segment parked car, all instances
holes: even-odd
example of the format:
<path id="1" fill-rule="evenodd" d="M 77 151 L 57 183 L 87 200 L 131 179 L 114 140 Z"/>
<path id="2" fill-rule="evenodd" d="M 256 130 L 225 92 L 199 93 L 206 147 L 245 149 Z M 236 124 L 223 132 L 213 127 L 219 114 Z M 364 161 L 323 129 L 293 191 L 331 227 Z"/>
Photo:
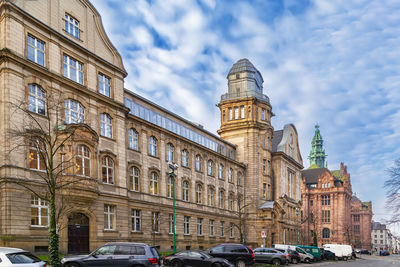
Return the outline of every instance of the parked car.
<path id="1" fill-rule="evenodd" d="M 147 244 L 127 242 L 113 242 L 100 247 L 88 255 L 63 257 L 62 262 L 63 266 L 70 267 L 99 266 L 130 266 L 139 265 L 145 267 L 157 267 L 161 266 L 161 258 L 156 248 Z"/>
<path id="2" fill-rule="evenodd" d="M 186 251 L 177 252 L 177 253 L 166 256 L 163 259 L 163 266 L 182 267 L 186 266 L 199 267 L 234 267 L 234 265 L 226 259 L 213 257 L 203 252 L 199 251 L 186 250 Z"/>
<path id="3" fill-rule="evenodd" d="M 286 265 L 288 262 L 288 258 L 287 254 L 281 252 L 276 249 L 270 248 L 257 248 L 254 250 L 255 258 L 255 262 L 258 263 L 264 263 L 271 264 L 279 266 L 282 265 Z"/>
<path id="4" fill-rule="evenodd" d="M 46 267 L 46 263 L 35 256 L 29 252 L 18 248 L 0 247 L 0 266 L 5 266 L 9 267 L 13 266 L 34 267 Z"/>
<path id="5" fill-rule="evenodd" d="M 309 263 L 309 262 L 314 260 L 314 256 L 306 252 L 302 249 L 296 246 L 292 245 L 279 244 L 275 244 L 274 247 L 274 248 L 285 249 L 289 249 L 294 250 L 299 253 L 299 254 L 301 258 L 301 262 L 304 262 Z"/>
<path id="6" fill-rule="evenodd" d="M 350 259 L 352 256 L 352 248 L 350 245 L 332 244 L 326 244 L 322 247 L 326 250 L 328 250 L 334 253 L 338 259 L 345 260 Z"/>
<path id="7" fill-rule="evenodd" d="M 296 252 L 292 250 L 288 249 L 275 249 L 286 255 L 287 260 L 286 262 L 287 264 L 292 263 L 297 263 L 301 261 L 301 259 L 300 255 Z M 294 254 L 295 253 L 297 254 Z"/>
<path id="8" fill-rule="evenodd" d="M 318 247 L 310 246 L 298 246 L 298 247 L 303 249 L 304 250 L 308 253 L 314 256 L 314 260 L 316 261 L 320 261 L 321 259 L 321 252 L 319 248 Z"/>
<path id="9" fill-rule="evenodd" d="M 328 250 L 326 250 L 322 248 L 320 248 L 321 252 L 321 258 L 324 260 L 335 260 L 336 258 L 336 257 L 335 253 L 332 252 Z"/>
<path id="10" fill-rule="evenodd" d="M 224 243 L 210 248 L 205 252 L 214 257 L 222 258 L 226 259 L 238 267 L 245 267 L 246 265 L 250 265 L 254 264 L 254 254 L 253 250 L 246 246 L 241 244 L 228 243 Z"/>
<path id="11" fill-rule="evenodd" d="M 371 255 L 372 253 L 368 250 L 362 249 L 364 250 L 359 250 L 361 251 L 358 253 L 363 254 Z"/>
<path id="12" fill-rule="evenodd" d="M 382 256 L 386 256 L 390 255 L 389 251 L 381 250 L 383 251 L 380 251 L 379 255 Z"/>

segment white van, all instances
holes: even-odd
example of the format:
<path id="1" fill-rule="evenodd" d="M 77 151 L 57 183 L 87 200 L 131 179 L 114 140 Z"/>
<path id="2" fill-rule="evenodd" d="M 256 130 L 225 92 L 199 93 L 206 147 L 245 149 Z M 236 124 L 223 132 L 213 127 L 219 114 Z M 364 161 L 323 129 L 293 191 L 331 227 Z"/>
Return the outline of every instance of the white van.
<path id="1" fill-rule="evenodd" d="M 308 263 L 314 260 L 314 256 L 304 251 L 303 249 L 293 245 L 277 244 L 276 244 L 272 247 L 279 249 L 288 249 L 293 250 L 299 253 L 300 257 L 301 257 L 301 261 L 304 262 Z"/>
<path id="2" fill-rule="evenodd" d="M 326 244 L 322 247 L 326 250 L 328 250 L 334 253 L 335 253 L 336 258 L 344 260 L 351 259 L 352 255 L 352 248 L 350 245 L 332 244 Z"/>

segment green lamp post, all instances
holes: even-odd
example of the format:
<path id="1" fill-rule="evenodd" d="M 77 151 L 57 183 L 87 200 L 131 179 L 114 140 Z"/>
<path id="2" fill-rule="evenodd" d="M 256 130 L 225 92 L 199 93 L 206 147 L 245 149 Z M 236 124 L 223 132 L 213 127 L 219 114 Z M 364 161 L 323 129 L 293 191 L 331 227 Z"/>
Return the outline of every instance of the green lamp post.
<path id="1" fill-rule="evenodd" d="M 175 202 L 175 170 L 179 169 L 178 168 L 178 165 L 170 162 L 169 164 L 169 168 L 173 171 L 170 174 L 172 178 L 172 189 L 173 207 L 173 253 L 176 253 L 176 221 Z"/>
<path id="2" fill-rule="evenodd" d="M 296 208 L 297 223 L 297 245 L 299 245 L 299 208 Z"/>

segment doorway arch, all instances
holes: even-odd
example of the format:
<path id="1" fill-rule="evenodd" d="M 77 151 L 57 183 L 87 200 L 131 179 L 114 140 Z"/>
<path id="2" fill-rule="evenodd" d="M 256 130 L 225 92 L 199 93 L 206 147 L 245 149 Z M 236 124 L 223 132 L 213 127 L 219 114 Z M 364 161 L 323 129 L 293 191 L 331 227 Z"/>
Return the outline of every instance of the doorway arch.
<path id="1" fill-rule="evenodd" d="M 68 254 L 80 254 L 89 253 L 89 218 L 85 214 L 78 212 L 72 213 L 68 216 Z"/>

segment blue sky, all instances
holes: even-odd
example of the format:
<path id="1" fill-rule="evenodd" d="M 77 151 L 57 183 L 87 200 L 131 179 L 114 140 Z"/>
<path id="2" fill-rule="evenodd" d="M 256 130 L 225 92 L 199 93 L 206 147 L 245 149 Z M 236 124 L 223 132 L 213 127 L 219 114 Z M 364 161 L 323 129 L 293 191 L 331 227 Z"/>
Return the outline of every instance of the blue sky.
<path id="1" fill-rule="evenodd" d="M 320 125 L 330 169 L 338 169 L 341 161 L 346 164 L 351 175 L 353 190 L 363 201 L 373 200 L 374 220 L 386 219 L 391 212 L 384 209 L 385 195 L 383 183 L 387 176 L 386 170 L 400 154 L 400 1 L 380 0 L 320 0 L 255 1 L 175 0 L 91 0 L 101 15 L 107 34 L 122 56 L 128 75 L 125 81 L 125 87 L 192 121 L 198 122 L 214 133 L 219 127 L 219 110 L 215 105 L 227 90 L 226 76 L 231 66 L 240 58 L 248 58 L 262 74 L 264 79 L 264 94 L 269 95 L 275 115 L 272 122 L 275 130 L 282 129 L 285 124 L 294 123 L 298 130 L 300 147 L 305 167 L 309 167 L 308 156 L 316 122 Z M 392 229 L 400 234 L 400 227 L 393 225 Z"/>

